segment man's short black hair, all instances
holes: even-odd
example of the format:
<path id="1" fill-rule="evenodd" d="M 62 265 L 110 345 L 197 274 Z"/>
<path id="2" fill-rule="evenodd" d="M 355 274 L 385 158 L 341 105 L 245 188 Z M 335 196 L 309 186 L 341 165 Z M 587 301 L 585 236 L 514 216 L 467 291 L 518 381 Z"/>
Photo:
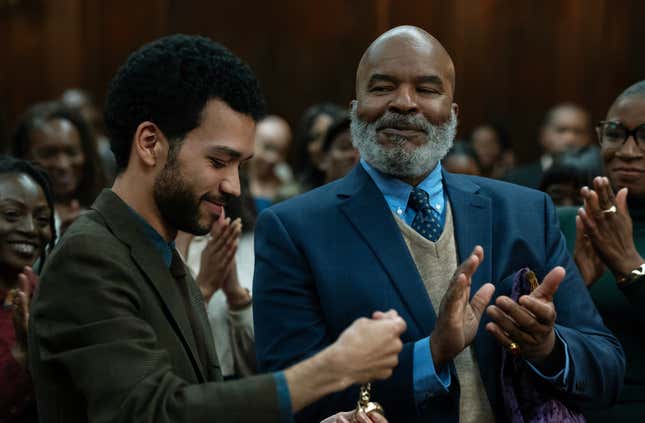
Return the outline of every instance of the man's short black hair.
<path id="1" fill-rule="evenodd" d="M 131 55 L 116 73 L 109 86 L 105 107 L 105 122 L 118 170 L 123 171 L 127 166 L 134 134 L 138 125 L 149 120 L 159 127 L 169 141 L 180 140 L 188 132 L 199 126 L 202 112 L 207 102 L 212 99 L 220 99 L 234 110 L 249 116 L 257 121 L 264 113 L 264 100 L 257 80 L 250 67 L 223 46 L 205 37 L 178 34 L 161 38 L 142 47 Z"/>

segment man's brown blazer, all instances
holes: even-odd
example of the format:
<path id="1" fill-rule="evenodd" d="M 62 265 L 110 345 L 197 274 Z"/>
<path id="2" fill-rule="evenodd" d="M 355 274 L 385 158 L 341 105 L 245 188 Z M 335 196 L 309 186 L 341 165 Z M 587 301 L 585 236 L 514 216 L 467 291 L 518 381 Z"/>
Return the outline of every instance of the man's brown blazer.
<path id="1" fill-rule="evenodd" d="M 172 275 L 161 254 L 146 234 L 143 223 L 115 193 L 105 189 L 90 210 L 81 216 L 68 230 L 46 262 L 38 290 L 32 304 L 29 339 L 29 359 L 35 385 L 41 422 L 192 422 L 271 422 L 279 420 L 279 408 L 274 375 L 263 375 L 237 381 L 223 382 L 204 306 L 198 289 L 189 275 L 183 288 Z M 184 298 L 179 289 L 188 289 Z M 205 341 L 200 346 L 195 340 L 200 338 Z"/>

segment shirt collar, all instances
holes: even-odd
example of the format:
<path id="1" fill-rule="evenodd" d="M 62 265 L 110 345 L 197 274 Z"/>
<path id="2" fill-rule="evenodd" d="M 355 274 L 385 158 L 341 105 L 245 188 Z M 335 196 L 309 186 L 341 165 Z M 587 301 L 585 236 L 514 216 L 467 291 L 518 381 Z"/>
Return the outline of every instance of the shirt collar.
<path id="1" fill-rule="evenodd" d="M 394 213 L 401 214 L 407 207 L 410 194 L 413 188 L 412 186 L 395 177 L 383 173 L 372 166 L 361 157 L 360 163 L 373 180 L 384 196 L 386 201 Z M 445 207 L 445 199 L 443 194 L 442 173 L 442 168 L 439 162 L 434 169 L 421 182 L 417 187 L 428 193 L 430 206 L 434 210 L 441 215 Z"/>
<path id="2" fill-rule="evenodd" d="M 170 267 L 173 255 L 173 250 L 175 249 L 175 245 L 174 241 L 167 243 L 165 239 L 138 213 L 128 205 L 126 205 L 133 215 L 141 224 L 144 230 L 144 232 L 149 241 L 151 241 L 154 247 L 162 256 L 164 262 L 169 269 Z"/>

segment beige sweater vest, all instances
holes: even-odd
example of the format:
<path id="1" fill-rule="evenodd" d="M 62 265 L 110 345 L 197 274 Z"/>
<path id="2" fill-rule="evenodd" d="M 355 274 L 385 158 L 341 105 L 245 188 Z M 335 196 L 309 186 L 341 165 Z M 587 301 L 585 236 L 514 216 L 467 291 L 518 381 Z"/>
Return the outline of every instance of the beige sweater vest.
<path id="1" fill-rule="evenodd" d="M 454 228 L 450 204 L 446 202 L 446 219 L 443 231 L 439 239 L 433 242 L 425 238 L 399 218 L 395 216 L 396 220 L 430 298 L 434 311 L 438 313 L 443 296 L 457 267 L 457 255 L 454 237 Z M 473 348 L 469 346 L 455 357 L 454 361 L 460 386 L 460 423 L 476 423 L 496 422 L 481 377 Z"/>

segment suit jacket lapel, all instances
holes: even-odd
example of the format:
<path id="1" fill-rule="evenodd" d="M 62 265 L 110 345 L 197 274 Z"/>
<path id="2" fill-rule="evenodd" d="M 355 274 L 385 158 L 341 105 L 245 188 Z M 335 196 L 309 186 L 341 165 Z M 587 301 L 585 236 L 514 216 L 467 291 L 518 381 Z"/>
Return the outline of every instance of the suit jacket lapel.
<path id="1" fill-rule="evenodd" d="M 456 243 L 460 262 L 468 257 L 475 245 L 481 245 L 484 250 L 484 260 L 480 265 L 473 278 L 471 289 L 471 296 L 485 283 L 492 282 L 492 265 L 494 252 L 492 248 L 492 204 L 490 199 L 479 192 L 479 186 L 470 179 L 444 172 L 444 180 L 453 213 Z M 484 327 L 489 320 L 485 312 L 480 322 L 478 333 L 473 344 L 479 367 L 490 402 L 495 407 L 497 403 L 496 381 L 498 377 L 499 366 L 495 364 L 499 353 L 495 343 L 490 341 Z"/>
<path id="2" fill-rule="evenodd" d="M 201 337 L 205 342 L 206 360 L 207 362 L 203 364 L 206 368 L 208 380 L 217 380 L 221 379 L 221 372 L 219 362 L 216 351 L 215 343 L 209 322 L 205 304 L 201 293 L 196 283 L 186 269 L 186 280 L 189 296 L 198 319 L 199 325 L 195 330 L 200 331 Z"/>
<path id="3" fill-rule="evenodd" d="M 476 245 L 482 246 L 484 250 L 484 261 L 480 265 L 473 278 L 471 294 L 477 291 L 485 282 L 489 282 L 492 275 L 492 227 L 491 200 L 479 193 L 479 186 L 469 179 L 463 179 L 449 173 L 443 172 L 444 184 L 452 209 L 455 237 L 459 264 L 468 257 Z"/>
<path id="4" fill-rule="evenodd" d="M 172 276 L 161 256 L 148 239 L 140 224 L 124 202 L 112 190 L 104 190 L 98 198 L 92 207 L 105 219 L 107 225 L 114 235 L 123 242 L 130 246 L 132 257 L 140 269 L 144 273 L 159 297 L 167 313 L 167 317 L 171 326 L 181 341 L 195 369 L 196 376 L 201 383 L 206 380 L 199 358 L 192 329 L 176 281 Z"/>
<path id="5" fill-rule="evenodd" d="M 342 211 L 358 231 L 386 271 L 419 329 L 426 336 L 431 333 L 436 317 L 427 292 L 399 229 L 382 194 L 362 166 L 358 165 L 344 180 L 339 197 L 347 199 L 340 206 Z"/>

